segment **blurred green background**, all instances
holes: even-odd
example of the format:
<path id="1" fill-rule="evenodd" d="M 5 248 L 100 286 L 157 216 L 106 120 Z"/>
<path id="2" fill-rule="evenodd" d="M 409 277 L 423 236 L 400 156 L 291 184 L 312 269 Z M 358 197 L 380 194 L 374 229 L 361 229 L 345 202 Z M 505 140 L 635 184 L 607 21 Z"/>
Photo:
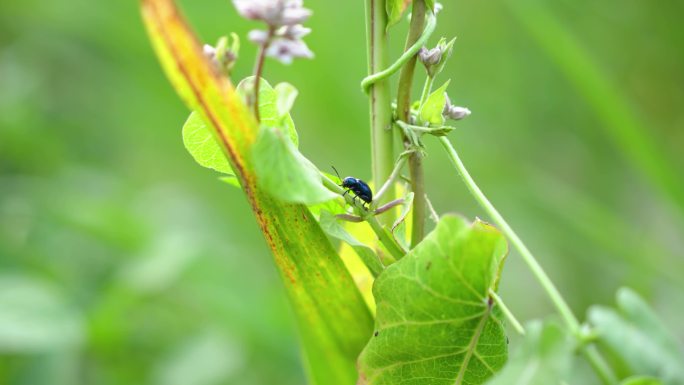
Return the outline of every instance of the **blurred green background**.
<path id="1" fill-rule="evenodd" d="M 148 42 L 135 2 L 5 0 L 0 3 L 0 384 L 304 384 L 292 316 L 270 256 L 242 193 L 218 181 L 214 172 L 197 166 L 183 148 L 179 130 L 188 113 L 164 77 Z M 435 35 L 459 36 L 452 60 L 441 80 L 451 78 L 450 97 L 474 112 L 451 137 L 479 184 L 535 252 L 579 316 L 593 303 L 612 303 L 616 288 L 627 284 L 645 296 L 681 340 L 684 334 L 684 30 L 681 23 L 682 1 L 448 1 Z M 333 163 L 343 173 L 370 180 L 367 102 L 358 85 L 366 70 L 363 2 L 310 1 L 312 34 L 306 39 L 317 58 L 287 66 L 268 61 L 266 75 L 273 83 L 288 80 L 300 89 L 294 112 L 303 152 L 324 170 Z M 427 190 L 437 209 L 484 217 L 433 140 L 428 139 Z M 551 314 L 552 307 L 515 252 L 511 252 L 502 281 L 502 296 L 522 320 Z M 243 36 L 258 25 L 240 20 L 227 0 L 183 0 L 183 8 L 204 41 L 213 43 L 221 35 L 235 30 Z M 249 75 L 255 48 L 245 41 L 236 77 Z M 400 54 L 406 25 L 392 28 L 393 55 Z"/>

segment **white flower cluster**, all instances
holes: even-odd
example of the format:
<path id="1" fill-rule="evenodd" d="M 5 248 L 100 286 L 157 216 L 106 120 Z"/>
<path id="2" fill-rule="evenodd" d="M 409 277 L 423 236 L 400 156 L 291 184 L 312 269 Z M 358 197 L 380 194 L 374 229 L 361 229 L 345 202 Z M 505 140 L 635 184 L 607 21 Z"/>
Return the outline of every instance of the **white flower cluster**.
<path id="1" fill-rule="evenodd" d="M 311 16 L 311 11 L 303 6 L 302 0 L 232 0 L 239 14 L 247 19 L 261 21 L 267 24 L 268 30 L 251 30 L 247 38 L 256 44 L 266 47 L 266 55 L 277 59 L 285 64 L 290 64 L 294 58 L 312 58 L 313 54 L 306 44 L 301 39 L 312 31 L 308 28 L 304 28 L 301 24 Z"/>

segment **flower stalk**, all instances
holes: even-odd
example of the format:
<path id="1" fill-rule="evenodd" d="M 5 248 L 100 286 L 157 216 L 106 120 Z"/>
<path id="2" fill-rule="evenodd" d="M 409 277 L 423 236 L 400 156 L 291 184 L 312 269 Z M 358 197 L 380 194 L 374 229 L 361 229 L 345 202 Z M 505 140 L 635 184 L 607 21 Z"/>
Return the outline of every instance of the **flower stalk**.
<path id="1" fill-rule="evenodd" d="M 372 179 L 374 187 L 379 188 L 391 176 L 394 166 L 394 134 L 392 128 L 392 117 L 390 87 L 389 80 L 385 78 L 375 81 L 369 88 L 369 101 L 371 136 Z M 368 51 L 368 68 L 369 74 L 374 74 L 383 70 L 387 67 L 389 56 L 388 46 L 386 4 L 385 0 L 366 0 L 367 41 Z M 395 186 L 388 186 L 384 197 L 389 200 L 396 199 Z M 385 224 L 390 224 L 395 220 L 394 212 L 389 212 L 380 220 Z"/>
<path id="2" fill-rule="evenodd" d="M 414 193 L 412 216 L 411 248 L 415 247 L 424 237 L 425 231 L 425 221 L 427 210 L 425 199 L 424 173 L 422 165 L 422 153 L 413 151 L 409 158 L 409 168 L 411 184 L 411 189 Z M 411 99 L 411 92 L 417 57 L 415 53 L 404 65 L 400 73 L 397 97 L 397 119 L 409 123 Z M 412 6 L 412 15 L 408 34 L 404 50 L 409 50 L 420 38 L 425 28 L 427 8 L 424 0 L 414 0 Z M 404 134 L 403 141 L 407 150 L 411 148 L 411 141 Z"/>

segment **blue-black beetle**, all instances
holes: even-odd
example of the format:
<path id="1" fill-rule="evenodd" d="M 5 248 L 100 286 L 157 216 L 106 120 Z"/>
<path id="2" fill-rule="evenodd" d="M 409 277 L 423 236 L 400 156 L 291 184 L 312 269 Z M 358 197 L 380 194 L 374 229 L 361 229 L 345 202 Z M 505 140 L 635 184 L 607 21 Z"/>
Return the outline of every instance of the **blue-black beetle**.
<path id="1" fill-rule="evenodd" d="M 359 198 L 366 203 L 370 204 L 372 201 L 372 191 L 367 183 L 357 178 L 351 177 L 346 177 L 343 179 L 341 179 L 337 170 L 333 167 L 338 177 L 342 182 L 341 187 L 346 188 L 345 194 L 350 191 L 351 191 L 355 194 L 354 199 Z"/>

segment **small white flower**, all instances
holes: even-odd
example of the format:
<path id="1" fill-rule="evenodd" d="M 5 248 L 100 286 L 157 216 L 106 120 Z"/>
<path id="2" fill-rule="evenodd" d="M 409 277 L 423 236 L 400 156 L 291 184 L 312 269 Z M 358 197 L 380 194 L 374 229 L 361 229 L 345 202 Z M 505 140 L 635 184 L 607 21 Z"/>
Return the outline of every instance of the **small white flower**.
<path id="1" fill-rule="evenodd" d="M 269 35 L 267 31 L 261 30 L 251 30 L 248 34 L 248 40 L 258 45 L 262 45 L 268 41 L 269 39 Z"/>
<path id="2" fill-rule="evenodd" d="M 282 27 L 276 32 L 277 35 L 292 40 L 297 40 L 302 38 L 310 33 L 312 29 L 303 27 L 301 24 L 297 24 L 293 25 L 290 25 Z"/>
<path id="3" fill-rule="evenodd" d="M 216 48 L 212 46 L 209 44 L 204 44 L 203 49 L 203 54 L 209 59 L 214 59 L 216 54 Z"/>
<path id="4" fill-rule="evenodd" d="M 280 20 L 280 24 L 285 25 L 289 25 L 300 24 L 307 20 L 311 16 L 312 12 L 308 9 L 304 8 L 285 8 L 281 15 Z"/>
<path id="5" fill-rule="evenodd" d="M 313 54 L 306 44 L 300 40 L 292 40 L 279 38 L 273 41 L 266 51 L 266 55 L 275 58 L 285 64 L 290 64 L 294 58 L 312 58 Z"/>
<path id="6" fill-rule="evenodd" d="M 263 21 L 273 28 L 277 28 L 286 25 L 300 24 L 306 20 L 311 16 L 311 10 L 302 7 L 302 1 L 296 0 L 233 0 L 233 3 L 240 15 L 251 20 L 258 20 Z"/>

